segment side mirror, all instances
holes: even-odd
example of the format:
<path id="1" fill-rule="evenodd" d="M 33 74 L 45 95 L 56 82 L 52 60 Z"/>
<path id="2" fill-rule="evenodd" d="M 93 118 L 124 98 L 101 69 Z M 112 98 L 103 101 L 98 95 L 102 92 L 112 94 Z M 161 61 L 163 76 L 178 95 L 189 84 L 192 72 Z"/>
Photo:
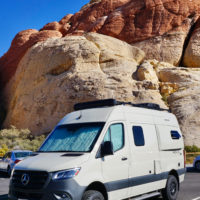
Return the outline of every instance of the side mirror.
<path id="1" fill-rule="evenodd" d="M 108 141 L 104 142 L 101 146 L 101 156 L 103 157 L 109 155 L 113 155 L 114 154 L 113 145 L 111 141 Z"/>

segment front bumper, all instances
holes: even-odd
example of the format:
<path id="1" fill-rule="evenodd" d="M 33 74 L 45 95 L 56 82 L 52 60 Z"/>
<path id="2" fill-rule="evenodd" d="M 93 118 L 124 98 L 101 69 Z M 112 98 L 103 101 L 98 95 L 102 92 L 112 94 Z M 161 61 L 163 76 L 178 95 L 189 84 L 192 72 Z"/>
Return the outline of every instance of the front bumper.
<path id="1" fill-rule="evenodd" d="M 29 200 L 56 200 L 60 199 L 56 197 L 56 195 L 67 194 L 72 198 L 68 200 L 81 200 L 82 198 L 82 196 L 86 188 L 82 186 L 81 186 L 72 178 L 70 179 L 62 180 L 50 181 L 44 187 L 39 190 L 31 190 L 19 188 L 15 188 L 13 184 L 11 179 L 9 189 L 9 194 L 8 196 L 10 200 L 28 199 Z"/>

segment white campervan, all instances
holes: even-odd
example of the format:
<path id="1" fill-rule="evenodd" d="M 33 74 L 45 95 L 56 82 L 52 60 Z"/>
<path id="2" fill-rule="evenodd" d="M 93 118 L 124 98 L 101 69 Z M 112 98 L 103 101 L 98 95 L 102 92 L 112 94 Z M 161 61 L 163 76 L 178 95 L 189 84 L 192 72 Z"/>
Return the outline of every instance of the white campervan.
<path id="1" fill-rule="evenodd" d="M 9 191 L 9 198 L 12 200 L 22 199 L 47 200 L 117 200 L 133 198 L 134 199 L 144 199 L 161 194 L 165 200 L 176 200 L 181 182 L 184 180 L 185 168 L 183 138 L 176 117 L 172 114 L 162 109 L 157 104 L 134 104 L 121 102 L 111 99 L 104 100 L 77 104 L 75 106 L 75 111 L 64 117 L 47 138 L 37 153 L 33 154 L 33 156 L 19 163 L 12 172 Z"/>

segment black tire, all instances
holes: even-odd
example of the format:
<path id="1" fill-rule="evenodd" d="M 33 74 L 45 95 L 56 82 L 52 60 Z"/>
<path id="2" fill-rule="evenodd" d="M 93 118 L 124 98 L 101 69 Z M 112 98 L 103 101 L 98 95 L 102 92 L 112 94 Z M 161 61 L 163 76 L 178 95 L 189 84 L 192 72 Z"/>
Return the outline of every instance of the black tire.
<path id="1" fill-rule="evenodd" d="M 162 195 L 164 200 L 176 200 L 178 196 L 179 188 L 179 186 L 177 178 L 173 175 L 169 175 L 166 186 L 162 191 Z"/>
<path id="2" fill-rule="evenodd" d="M 104 200 L 104 196 L 99 191 L 93 190 L 89 190 L 85 192 L 83 196 L 82 200 Z"/>
<path id="3" fill-rule="evenodd" d="M 195 164 L 195 169 L 199 171 L 200 171 L 200 161 L 197 161 Z"/>

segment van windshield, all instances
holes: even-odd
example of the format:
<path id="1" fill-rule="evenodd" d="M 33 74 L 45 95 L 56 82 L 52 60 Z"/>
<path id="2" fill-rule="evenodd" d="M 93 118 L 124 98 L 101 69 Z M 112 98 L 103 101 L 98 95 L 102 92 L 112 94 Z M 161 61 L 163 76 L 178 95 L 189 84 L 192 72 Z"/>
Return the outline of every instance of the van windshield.
<path id="1" fill-rule="evenodd" d="M 90 152 L 93 148 L 96 142 L 105 123 L 82 123 L 80 124 L 71 124 L 58 126 L 51 134 L 44 143 L 39 150 L 39 152 Z"/>

